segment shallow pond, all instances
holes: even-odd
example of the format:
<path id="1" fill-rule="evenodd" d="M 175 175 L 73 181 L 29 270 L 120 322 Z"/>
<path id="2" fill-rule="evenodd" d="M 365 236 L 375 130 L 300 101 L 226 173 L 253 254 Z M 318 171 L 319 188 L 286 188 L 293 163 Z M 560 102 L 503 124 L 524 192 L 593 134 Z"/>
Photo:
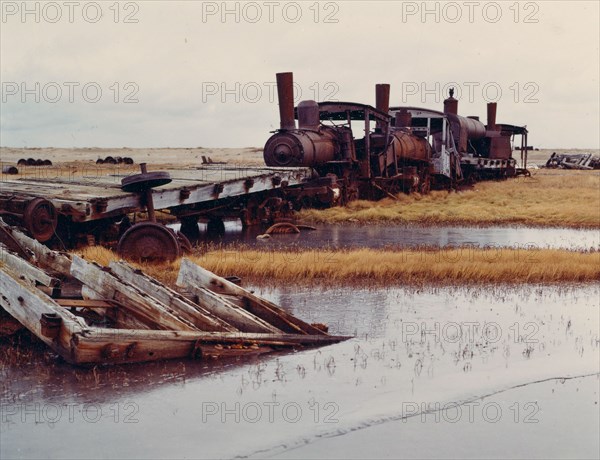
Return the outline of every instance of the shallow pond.
<path id="1" fill-rule="evenodd" d="M 177 361 L 108 368 L 78 369 L 57 362 L 49 353 L 27 353 L 16 365 L 6 356 L 0 363 L 1 389 L 0 458 L 216 458 L 240 456 L 301 458 L 440 457 L 594 457 L 598 454 L 600 347 L 599 285 L 564 287 L 536 286 L 476 288 L 376 289 L 308 288 L 255 289 L 305 320 L 329 323 L 331 333 L 353 335 L 352 339 L 336 345 L 290 353 L 277 353 L 234 361 L 210 362 Z"/>
<path id="2" fill-rule="evenodd" d="M 377 248 L 393 246 L 400 247 L 433 246 L 437 247 L 460 246 L 530 248 L 557 248 L 573 250 L 600 250 L 600 231 L 557 228 L 499 227 L 471 227 L 449 226 L 430 227 L 376 224 L 372 225 L 316 225 L 317 231 L 303 231 L 299 234 L 285 234 L 275 235 L 267 240 L 256 240 L 257 235 L 263 233 L 265 229 L 255 228 L 243 229 L 236 221 L 225 222 L 225 235 L 209 240 L 227 245 L 238 244 L 272 248 L 291 247 L 316 248 L 325 247 L 364 247 Z M 206 226 L 200 223 L 201 232 L 206 232 Z M 178 229 L 178 224 L 172 227 Z"/>

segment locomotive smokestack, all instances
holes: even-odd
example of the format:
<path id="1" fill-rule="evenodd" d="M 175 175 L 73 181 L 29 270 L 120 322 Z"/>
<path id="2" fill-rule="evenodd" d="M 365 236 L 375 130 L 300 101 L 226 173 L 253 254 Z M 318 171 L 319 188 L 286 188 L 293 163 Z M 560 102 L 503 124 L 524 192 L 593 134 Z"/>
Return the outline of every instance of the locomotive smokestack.
<path id="1" fill-rule="evenodd" d="M 280 129 L 285 130 L 293 130 L 296 128 L 294 114 L 294 108 L 293 73 L 289 72 L 276 74 L 279 108 L 280 116 Z"/>
<path id="2" fill-rule="evenodd" d="M 458 107 L 458 100 L 456 100 L 453 96 L 454 92 L 454 88 L 450 88 L 449 92 L 449 96 L 448 98 L 444 100 L 444 113 L 457 115 Z"/>
<path id="3" fill-rule="evenodd" d="M 390 89 L 390 84 L 376 84 L 376 108 L 381 111 L 387 114 L 389 111 Z M 380 122 L 377 122 L 377 129 L 381 131 L 383 127 Z"/>
<path id="4" fill-rule="evenodd" d="M 495 130 L 496 128 L 496 119 L 497 107 L 497 103 L 493 102 L 491 102 L 487 104 L 487 130 Z"/>
<path id="5" fill-rule="evenodd" d="M 387 114 L 389 110 L 390 90 L 390 84 L 376 84 L 376 108 L 381 111 Z"/>
<path id="6" fill-rule="evenodd" d="M 400 111 L 396 112 L 395 117 L 395 128 L 411 127 L 412 125 L 412 114 L 405 109 L 401 109 Z"/>

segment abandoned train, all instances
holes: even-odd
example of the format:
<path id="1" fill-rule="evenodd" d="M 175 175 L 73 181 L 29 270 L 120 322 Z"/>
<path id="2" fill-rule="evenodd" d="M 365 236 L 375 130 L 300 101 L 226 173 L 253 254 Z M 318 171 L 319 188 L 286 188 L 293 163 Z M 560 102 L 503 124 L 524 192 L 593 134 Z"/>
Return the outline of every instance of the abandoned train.
<path id="1" fill-rule="evenodd" d="M 451 94 L 444 102 L 443 111 L 412 107 L 390 107 L 390 85 L 376 84 L 376 107 L 359 103 L 302 101 L 294 108 L 292 73 L 279 73 L 277 78 L 281 127 L 267 140 L 263 154 L 267 167 L 242 168 L 208 165 L 193 169 L 173 170 L 174 178 L 166 171 L 146 171 L 146 164 L 141 164 L 142 173 L 126 176 L 101 174 L 90 179 L 83 176 L 76 181 L 69 177 L 42 179 L 27 175 L 14 179 L 0 178 L 0 217 L 12 224 L 22 226 L 37 240 L 52 247 L 66 249 L 88 244 L 100 244 L 117 248 L 124 257 L 144 259 L 173 259 L 191 247 L 189 241 L 200 239 L 198 220 L 207 222 L 207 233 L 224 233 L 223 219 L 239 218 L 243 226 L 289 221 L 295 209 L 306 207 L 327 207 L 361 198 L 375 199 L 403 192 L 427 193 L 431 187 L 451 188 L 462 182 L 490 178 L 505 178 L 526 171 L 527 128 L 496 123 L 496 103 L 489 103 L 486 126 L 476 117 L 458 116 L 458 102 Z M 181 223 L 181 234 L 156 222 L 154 209 L 166 211 Z M 521 135 L 521 168 L 516 167 L 511 144 L 515 135 Z M 145 210 L 149 218 L 145 221 L 132 223 L 128 217 Z M 0 234 L 0 243 L 13 244 L 9 236 Z"/>
<path id="2" fill-rule="evenodd" d="M 490 178 L 506 178 L 525 171 L 525 160 L 519 170 L 512 155 L 512 143 L 514 135 L 521 135 L 521 152 L 527 152 L 527 128 L 496 123 L 496 103 L 488 103 L 487 126 L 476 117 L 465 117 L 458 115 L 458 102 L 451 91 L 444 103 L 444 112 L 412 107 L 390 107 L 390 84 L 376 84 L 376 106 L 346 102 L 327 102 L 301 101 L 295 109 L 293 101 L 293 74 L 280 72 L 277 76 L 280 118 L 280 129 L 269 138 L 264 148 L 264 159 L 267 166 L 288 167 L 312 167 L 337 191 L 342 204 L 357 198 L 371 199 L 394 194 L 401 191 L 427 193 L 431 187 L 454 187 L 461 182 Z M 367 134 L 360 136 L 353 135 L 357 129 Z M 307 194 L 303 201 L 311 201 L 311 197 Z M 320 204 L 312 200 L 311 205 Z"/>

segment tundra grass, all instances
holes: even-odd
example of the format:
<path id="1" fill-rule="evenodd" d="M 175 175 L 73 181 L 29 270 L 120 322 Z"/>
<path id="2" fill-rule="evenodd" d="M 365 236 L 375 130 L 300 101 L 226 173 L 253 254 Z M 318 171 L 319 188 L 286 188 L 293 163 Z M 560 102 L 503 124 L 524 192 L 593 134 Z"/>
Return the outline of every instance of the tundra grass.
<path id="1" fill-rule="evenodd" d="M 457 192 L 433 191 L 426 196 L 399 194 L 396 200 L 388 198 L 375 202 L 361 200 L 352 202 L 347 207 L 336 207 L 325 210 L 306 210 L 301 212 L 302 221 L 319 223 L 417 223 L 423 225 L 465 225 L 470 226 L 493 225 L 521 225 L 542 227 L 600 228 L 600 173 L 595 171 L 538 170 L 533 172 L 532 177 L 522 177 L 500 181 L 483 181 Z"/>
<path id="2" fill-rule="evenodd" d="M 328 285 L 374 285 L 432 284 L 453 285 L 461 284 L 591 282 L 600 281 L 600 252 L 577 252 L 554 249 L 479 249 L 468 247 L 447 249 L 380 250 L 372 249 L 330 250 L 299 250 L 269 251 L 244 248 L 236 249 L 212 249 L 203 254 L 198 254 L 188 257 L 195 263 L 221 276 L 237 275 L 250 282 L 266 285 L 277 285 L 283 283 L 303 285 L 319 284 Z M 174 286 L 179 269 L 179 261 L 166 264 L 133 264 L 138 268 L 168 285 Z M 93 247 L 82 250 L 80 254 L 105 266 L 119 257 L 105 248 Z"/>

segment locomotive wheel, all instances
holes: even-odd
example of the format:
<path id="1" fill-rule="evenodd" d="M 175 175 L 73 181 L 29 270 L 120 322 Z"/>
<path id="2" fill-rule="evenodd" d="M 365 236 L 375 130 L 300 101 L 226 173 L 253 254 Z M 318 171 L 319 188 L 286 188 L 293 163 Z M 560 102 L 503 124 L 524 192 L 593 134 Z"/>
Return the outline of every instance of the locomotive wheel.
<path id="1" fill-rule="evenodd" d="M 170 183 L 172 180 L 168 172 L 162 171 L 155 171 L 153 172 L 142 173 L 124 177 L 121 182 L 121 189 L 126 192 L 139 193 L 150 189 L 156 187 Z"/>
<path id="2" fill-rule="evenodd" d="M 193 241 L 195 242 L 199 241 L 200 237 L 200 230 L 198 226 L 198 219 L 195 217 L 185 217 L 180 219 L 181 223 L 180 233 L 184 235 L 189 241 Z"/>
<path id="3" fill-rule="evenodd" d="M 35 198 L 28 203 L 23 214 L 23 224 L 30 234 L 37 240 L 42 243 L 46 242 L 52 238 L 56 230 L 58 219 L 57 211 L 51 202 L 42 198 Z"/>
<path id="4" fill-rule="evenodd" d="M 295 225 L 291 223 L 278 223 L 271 226 L 267 229 L 265 233 L 269 235 L 274 234 L 289 234 L 300 233 L 300 229 Z"/>
<path id="5" fill-rule="evenodd" d="M 182 254 L 191 254 L 193 251 L 193 247 L 190 241 L 186 236 L 185 234 L 179 231 L 177 232 L 176 233 L 176 237 L 179 244 L 180 248 Z"/>
<path id="6" fill-rule="evenodd" d="M 420 178 L 419 191 L 420 194 L 425 195 L 429 193 L 431 189 L 431 180 L 430 176 L 428 172 L 423 172 Z"/>
<path id="7" fill-rule="evenodd" d="M 128 229 L 123 235 L 119 241 L 117 250 L 119 255 L 126 259 L 138 261 L 149 261 L 153 262 L 174 260 L 181 255 L 181 249 L 176 235 L 169 229 L 160 224 L 152 222 L 141 222 Z"/>
<path id="8" fill-rule="evenodd" d="M 222 237 L 225 233 L 225 226 L 223 220 L 219 218 L 212 218 L 208 221 L 206 229 L 207 229 L 207 236 L 211 238 L 216 237 Z"/>

